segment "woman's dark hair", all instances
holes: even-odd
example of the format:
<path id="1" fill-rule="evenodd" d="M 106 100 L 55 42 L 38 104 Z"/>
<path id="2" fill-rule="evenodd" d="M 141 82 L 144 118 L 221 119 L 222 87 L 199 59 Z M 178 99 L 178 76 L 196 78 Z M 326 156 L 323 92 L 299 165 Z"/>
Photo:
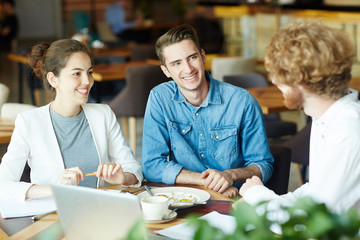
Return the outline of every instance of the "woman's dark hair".
<path id="1" fill-rule="evenodd" d="M 54 90 L 48 82 L 46 77 L 47 73 L 52 72 L 55 76 L 59 76 L 61 70 L 65 67 L 70 56 L 75 53 L 80 52 L 85 52 L 90 58 L 90 53 L 88 48 L 83 44 L 77 40 L 67 39 L 63 39 L 53 42 L 50 46 L 47 42 L 42 42 L 32 47 L 31 51 L 28 55 L 28 60 L 29 64 L 33 70 L 34 74 L 43 80 L 43 86 L 48 90 Z"/>

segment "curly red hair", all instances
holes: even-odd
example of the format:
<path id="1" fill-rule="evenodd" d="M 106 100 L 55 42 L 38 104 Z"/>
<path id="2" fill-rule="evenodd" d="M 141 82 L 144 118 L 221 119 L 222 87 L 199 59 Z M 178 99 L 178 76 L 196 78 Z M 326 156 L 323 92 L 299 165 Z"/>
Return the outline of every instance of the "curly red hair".
<path id="1" fill-rule="evenodd" d="M 282 84 L 293 86 L 296 85 L 301 85 L 310 92 L 321 95 L 325 95 L 331 98 L 339 98 L 346 94 L 351 76 L 351 70 L 355 55 L 355 49 L 353 43 L 343 30 L 331 28 L 319 21 L 311 20 L 294 22 L 279 29 L 270 40 L 267 46 L 265 60 L 265 66 L 269 74 L 271 80 L 275 85 Z"/>

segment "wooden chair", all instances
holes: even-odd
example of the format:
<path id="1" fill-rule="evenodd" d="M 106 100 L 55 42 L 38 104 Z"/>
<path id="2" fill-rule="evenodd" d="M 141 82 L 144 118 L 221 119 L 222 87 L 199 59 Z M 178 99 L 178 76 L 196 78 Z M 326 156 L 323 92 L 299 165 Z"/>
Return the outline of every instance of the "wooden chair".
<path id="1" fill-rule="evenodd" d="M 271 179 L 264 185 L 267 187 L 272 190 L 277 194 L 280 195 L 285 194 L 288 192 L 288 188 L 290 171 L 290 161 L 292 153 L 291 154 L 291 149 L 283 146 L 271 145 L 270 146 L 270 150 L 274 158 L 273 171 L 273 173 Z"/>
<path id="2" fill-rule="evenodd" d="M 145 61 L 148 59 L 158 59 L 158 58 L 155 52 L 155 49 L 154 45 L 149 45 L 146 44 L 142 45 L 137 45 L 133 47 L 131 47 L 130 52 L 130 61 Z"/>
<path id="3" fill-rule="evenodd" d="M 142 65 L 138 66 L 131 66 L 127 67 L 126 72 L 126 83 L 124 89 L 108 103 L 111 108 L 118 117 L 123 117 L 123 126 L 127 126 L 127 121 L 129 126 L 129 144 L 135 155 L 136 153 L 136 119 L 144 116 L 147 100 L 151 89 L 157 85 L 168 80 L 161 70 L 160 66 L 156 65 Z M 125 131 L 124 135 L 126 136 L 126 129 Z"/>

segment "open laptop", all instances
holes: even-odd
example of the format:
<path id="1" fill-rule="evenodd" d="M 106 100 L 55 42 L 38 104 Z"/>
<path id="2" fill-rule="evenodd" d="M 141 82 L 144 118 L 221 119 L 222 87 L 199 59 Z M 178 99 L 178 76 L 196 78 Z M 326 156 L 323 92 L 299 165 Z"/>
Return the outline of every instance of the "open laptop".
<path id="1" fill-rule="evenodd" d="M 96 189 L 77 186 L 61 185 L 52 185 L 52 189 L 57 207 L 58 214 L 67 240 L 77 239 L 75 240 L 87 239 L 121 239 L 126 237 L 130 229 L 141 216 L 141 208 L 139 200 L 136 196 L 130 194 L 113 192 Z"/>

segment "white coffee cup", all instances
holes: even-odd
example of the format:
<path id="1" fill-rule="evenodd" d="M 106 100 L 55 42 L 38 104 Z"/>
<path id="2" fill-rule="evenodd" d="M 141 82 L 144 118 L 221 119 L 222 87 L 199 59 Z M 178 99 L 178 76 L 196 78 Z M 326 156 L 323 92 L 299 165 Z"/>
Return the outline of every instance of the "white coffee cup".
<path id="1" fill-rule="evenodd" d="M 145 220 L 162 220 L 164 216 L 168 213 L 169 199 L 165 197 L 159 196 L 152 196 L 141 199 L 141 203 L 143 214 Z"/>

